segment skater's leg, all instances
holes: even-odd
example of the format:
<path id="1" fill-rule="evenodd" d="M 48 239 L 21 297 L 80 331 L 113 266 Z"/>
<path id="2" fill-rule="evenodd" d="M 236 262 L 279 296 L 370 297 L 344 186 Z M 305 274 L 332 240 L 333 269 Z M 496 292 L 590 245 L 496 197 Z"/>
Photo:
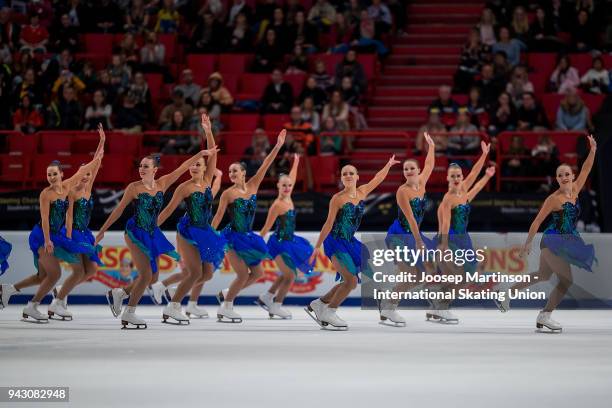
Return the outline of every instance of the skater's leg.
<path id="1" fill-rule="evenodd" d="M 333 297 L 329 303 L 329 308 L 337 308 L 346 298 L 352 290 L 356 288 L 358 283 L 358 279 L 356 275 L 351 274 L 337 258 L 334 255 L 332 258 L 332 262 L 336 270 L 342 276 L 343 282 L 339 284 L 337 289 Z"/>
<path id="2" fill-rule="evenodd" d="M 552 312 L 562 300 L 573 282 L 570 266 L 568 262 L 549 251 L 542 254 L 550 268 L 554 272 L 558 279 L 558 283 L 549 295 L 548 301 L 543 310 L 545 312 Z"/>
<path id="3" fill-rule="evenodd" d="M 41 265 L 46 273 L 46 275 L 41 282 L 37 291 L 32 300 L 32 302 L 39 302 L 50 292 L 61 276 L 61 268 L 58 260 L 52 255 L 45 253 L 43 247 L 39 251 L 39 265 Z"/>
<path id="4" fill-rule="evenodd" d="M 183 269 L 181 271 L 173 274 L 168 277 L 162 281 L 163 285 L 166 287 L 168 287 L 173 284 L 181 282 L 188 274 L 188 272 Z"/>
<path id="5" fill-rule="evenodd" d="M 85 274 L 84 262 L 90 263 L 89 261 L 84 255 L 80 255 L 80 262 L 76 264 L 71 264 L 72 272 L 66 280 L 63 283 L 61 288 L 57 296 L 57 298 L 61 300 L 65 299 L 72 290 L 82 281 Z"/>
<path id="6" fill-rule="evenodd" d="M 84 274 L 81 281 L 80 280 L 79 284 L 84 283 L 89 281 L 96 275 L 98 267 L 98 265 L 94 262 L 88 259 L 87 258 L 83 264 L 85 268 Z"/>
<path id="7" fill-rule="evenodd" d="M 14 283 L 15 290 L 19 291 L 25 288 L 34 286 L 39 285 L 46 276 L 46 272 L 45 272 L 43 267 L 39 264 L 39 270 L 37 274 L 31 275 L 15 284 Z"/>
<path id="8" fill-rule="evenodd" d="M 263 275 L 264 271 L 261 262 L 260 264 L 253 266 L 249 267 L 250 271 L 248 278 L 243 287 L 243 289 L 257 282 Z"/>
<path id="9" fill-rule="evenodd" d="M 276 279 L 272 285 L 268 290 L 268 294 L 269 293 L 274 295 L 282 284 L 283 284 L 284 278 L 284 274 L 282 273 L 279 275 L 278 275 Z M 280 270 L 280 265 L 279 268 Z"/>
<path id="10" fill-rule="evenodd" d="M 294 280 L 295 275 L 293 270 L 288 267 L 284 262 L 280 256 L 277 256 L 275 260 L 276 263 L 283 275 L 279 277 L 275 283 L 270 290 L 270 293 L 276 293 L 274 301 L 282 304 Z M 277 288 L 273 287 L 280 281 Z M 276 292 L 272 292 L 272 288 L 274 288 Z"/>
<path id="11" fill-rule="evenodd" d="M 184 297 L 201 275 L 201 270 L 202 266 L 198 249 L 184 240 L 180 235 L 177 239 L 177 244 L 181 258 L 184 263 L 184 271 L 185 275 L 178 286 L 172 298 L 172 302 L 176 302 L 180 303 Z"/>
<path id="12" fill-rule="evenodd" d="M 539 263 L 539 269 L 529 275 L 530 277 L 529 281 L 517 283 L 510 288 L 516 290 L 521 290 L 531 286 L 540 282 L 546 281 L 550 279 L 553 274 L 553 270 L 547 261 L 550 255 L 554 256 L 549 249 L 544 248 L 541 252 Z"/>
<path id="13" fill-rule="evenodd" d="M 248 280 L 249 276 L 249 269 L 245 262 L 237 255 L 235 251 L 229 250 L 227 253 L 228 258 L 233 268 L 236 272 L 236 276 L 230 285 L 227 295 L 225 296 L 225 300 L 232 303 L 237 296 Z"/>
<path id="14" fill-rule="evenodd" d="M 128 306 L 135 307 L 139 302 L 147 286 L 150 284 L 152 276 L 152 271 L 149 259 L 140 249 L 137 245 L 132 242 L 130 238 L 126 234 L 125 239 L 126 243 L 132 255 L 132 259 L 138 271 L 138 275 L 132 284 L 129 292 L 125 289 L 130 295 Z"/>
<path id="15" fill-rule="evenodd" d="M 324 295 L 320 298 L 323 303 L 329 304 L 335 295 L 342 285 L 342 283 L 338 283 L 340 284 L 337 284 Z"/>
<path id="16" fill-rule="evenodd" d="M 201 294 L 204 284 L 212 278 L 214 269 L 213 265 L 209 263 L 202 263 L 201 267 L 202 271 L 201 277 L 196 281 L 191 290 L 190 295 L 190 301 L 193 301 L 197 303 Z"/>

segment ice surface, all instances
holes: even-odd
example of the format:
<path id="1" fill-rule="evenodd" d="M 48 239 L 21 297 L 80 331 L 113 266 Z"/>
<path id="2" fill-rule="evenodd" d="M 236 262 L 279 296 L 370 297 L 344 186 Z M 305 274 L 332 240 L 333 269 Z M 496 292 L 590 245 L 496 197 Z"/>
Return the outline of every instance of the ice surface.
<path id="1" fill-rule="evenodd" d="M 19 321 L 22 306 L 15 305 L 0 311 L 0 386 L 70 386 L 70 407 L 196 407 L 375 407 L 609 407 L 612 399 L 612 312 L 600 310 L 561 310 L 552 315 L 565 326 L 562 334 L 535 334 L 535 310 L 513 310 L 505 314 L 492 310 L 454 310 L 461 319 L 459 326 L 424 322 L 424 311 L 406 310 L 400 312 L 407 318 L 407 328 L 379 326 L 377 312 L 348 307 L 340 308 L 339 315 L 351 324 L 348 332 L 323 331 L 298 307 L 290 307 L 295 319 L 287 321 L 270 320 L 261 308 L 236 306 L 245 319 L 242 324 L 217 323 L 215 319 L 193 320 L 191 325 L 179 327 L 161 324 L 161 307 L 141 306 L 136 312 L 150 323 L 147 330 L 123 331 L 106 306 L 70 306 L 76 320 L 38 325 Z M 214 315 L 216 307 L 207 305 L 208 312 Z M 18 407 L 47 405 L 19 403 Z"/>

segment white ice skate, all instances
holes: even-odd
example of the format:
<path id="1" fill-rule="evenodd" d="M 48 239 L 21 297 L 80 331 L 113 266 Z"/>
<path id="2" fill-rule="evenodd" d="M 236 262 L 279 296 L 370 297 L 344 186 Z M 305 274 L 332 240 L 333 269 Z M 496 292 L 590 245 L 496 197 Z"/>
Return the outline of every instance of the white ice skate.
<path id="1" fill-rule="evenodd" d="M 218 301 L 221 306 L 225 300 L 226 295 L 227 296 L 229 289 L 227 288 L 221 291 L 220 290 L 216 296 L 217 300 Z"/>
<path id="2" fill-rule="evenodd" d="M 218 322 L 229 323 L 242 323 L 242 317 L 237 313 L 233 309 L 233 302 L 224 301 L 218 309 L 217 314 Z"/>
<path id="3" fill-rule="evenodd" d="M 152 298 L 155 304 L 160 305 L 162 304 L 163 300 L 163 295 L 166 288 L 164 284 L 163 283 L 158 281 L 150 286 Z"/>
<path id="4" fill-rule="evenodd" d="M 269 311 L 272 306 L 274 302 L 274 294 L 267 292 L 263 292 L 265 293 L 260 294 L 256 300 L 255 299 L 255 304 L 256 304 L 263 308 L 264 310 Z"/>
<path id="5" fill-rule="evenodd" d="M 431 309 L 426 312 L 426 320 L 429 321 L 445 324 L 458 324 L 459 320 L 457 316 L 447 309 Z"/>
<path id="6" fill-rule="evenodd" d="M 551 318 L 551 312 L 547 312 L 541 311 L 537 317 L 536 324 L 536 328 L 541 332 L 547 332 L 542 328 L 547 328 L 552 333 L 559 333 L 562 331 L 562 327 L 560 323 L 556 321 Z"/>
<path id="7" fill-rule="evenodd" d="M 396 309 L 387 308 L 380 311 L 380 324 L 385 325 L 397 327 L 402 327 L 406 326 L 406 320 L 398 313 Z"/>
<path id="8" fill-rule="evenodd" d="M 32 302 L 30 301 L 24 309 L 22 313 L 23 321 L 37 323 L 48 323 L 48 318 L 46 314 L 41 313 L 38 309 L 39 302 Z"/>
<path id="9" fill-rule="evenodd" d="M 333 330 L 348 330 L 348 323 L 336 315 L 337 308 L 326 307 L 321 317 L 321 325 L 324 329 Z"/>
<path id="10" fill-rule="evenodd" d="M 494 302 L 499 310 L 503 313 L 504 313 L 510 310 L 510 302 L 509 293 L 507 290 L 504 295 L 504 299 L 505 300 L 501 301 L 497 299 L 494 299 Z"/>
<path id="11" fill-rule="evenodd" d="M 185 314 L 190 318 L 208 318 L 209 316 L 208 312 L 205 309 L 198 307 L 197 302 L 193 301 L 189 301 L 186 309 L 185 310 Z"/>
<path id="12" fill-rule="evenodd" d="M 321 318 L 325 310 L 329 306 L 319 298 L 314 300 L 306 307 L 304 309 L 308 314 L 314 320 L 321 326 Z"/>
<path id="13" fill-rule="evenodd" d="M 167 287 L 164 291 L 163 296 L 168 304 L 169 303 L 172 301 L 177 289 L 176 287 Z"/>
<path id="14" fill-rule="evenodd" d="M 0 285 L 0 309 L 2 309 L 7 306 L 8 306 L 9 300 L 12 295 L 18 292 L 12 284 L 4 284 Z"/>
<path id="15" fill-rule="evenodd" d="M 137 316 L 135 313 L 136 306 L 127 306 L 121 315 L 121 319 L 122 329 L 146 329 L 147 325 L 145 321 Z"/>
<path id="16" fill-rule="evenodd" d="M 278 302 L 273 302 L 268 311 L 269 313 L 270 318 L 278 317 L 282 319 L 290 319 L 293 317 L 292 316 L 291 312 L 287 310 L 282 307 L 282 303 Z"/>
<path id="17" fill-rule="evenodd" d="M 176 302 L 171 302 L 163 309 L 162 316 L 163 318 L 162 323 L 175 324 L 180 325 L 184 323 L 189 325 L 189 318 L 182 313 L 180 303 Z M 169 321 L 167 320 L 172 319 L 176 322 Z"/>
<path id="18" fill-rule="evenodd" d="M 71 312 L 67 310 L 67 308 L 64 301 L 57 298 L 55 298 L 49 306 L 48 309 L 48 315 L 50 319 L 59 320 L 71 321 L 73 317 Z"/>
<path id="19" fill-rule="evenodd" d="M 130 296 L 121 288 L 115 288 L 108 291 L 106 295 L 107 301 L 114 317 L 118 317 L 121 313 L 122 308 L 124 299 L 126 299 Z"/>
<path id="20" fill-rule="evenodd" d="M 62 285 L 58 285 L 54 287 L 51 293 L 52 299 L 56 299 L 61 291 Z"/>

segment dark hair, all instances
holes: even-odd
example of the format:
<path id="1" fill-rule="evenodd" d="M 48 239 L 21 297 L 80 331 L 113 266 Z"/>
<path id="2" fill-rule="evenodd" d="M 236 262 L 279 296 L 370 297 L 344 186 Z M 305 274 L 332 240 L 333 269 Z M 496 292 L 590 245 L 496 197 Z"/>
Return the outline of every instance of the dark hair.
<path id="1" fill-rule="evenodd" d="M 414 162 L 418 168 L 420 168 L 420 164 L 418 160 L 413 158 L 408 158 L 407 160 L 406 158 L 402 164 L 402 168 L 404 164 L 408 162 Z"/>
<path id="2" fill-rule="evenodd" d="M 58 160 L 52 160 L 47 167 L 58 167 L 61 171 L 61 162 Z"/>
<path id="3" fill-rule="evenodd" d="M 455 162 L 451 162 L 448 167 L 448 171 L 449 170 L 452 168 L 457 168 L 461 170 L 461 166 L 457 163 Z"/>
<path id="4" fill-rule="evenodd" d="M 160 166 L 161 156 L 158 154 L 151 154 L 147 156 L 144 158 L 151 160 L 153 163 L 155 168 Z"/>
<path id="5" fill-rule="evenodd" d="M 278 175 L 278 179 L 279 181 L 284 177 L 289 177 L 289 174 L 282 172 Z"/>
<path id="6" fill-rule="evenodd" d="M 247 169 L 247 164 L 243 161 L 236 161 L 238 162 L 234 162 L 231 164 L 236 164 L 240 167 L 242 171 L 246 171 Z"/>

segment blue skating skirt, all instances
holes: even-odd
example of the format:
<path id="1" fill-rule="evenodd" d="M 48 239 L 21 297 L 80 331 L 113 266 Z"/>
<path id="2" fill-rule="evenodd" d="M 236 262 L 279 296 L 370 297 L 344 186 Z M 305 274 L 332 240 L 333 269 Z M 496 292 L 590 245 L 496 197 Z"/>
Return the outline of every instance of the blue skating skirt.
<path id="1" fill-rule="evenodd" d="M 183 216 L 179 221 L 177 228 L 178 233 L 188 242 L 198 249 L 202 263 L 209 263 L 213 264 L 215 269 L 219 268 L 223 260 L 227 246 L 227 241 L 220 233 L 216 231 L 210 226 L 202 227 L 198 227 L 190 225 L 188 216 Z"/>
<path id="2" fill-rule="evenodd" d="M 448 242 L 449 249 L 455 253 L 453 258 L 458 260 L 462 259 L 466 262 L 462 265 L 457 264 L 457 262 L 453 262 L 454 266 L 463 267 L 464 272 L 474 273 L 477 270 L 478 262 L 474 259 L 469 263 L 462 254 L 457 252 L 459 251 L 464 252 L 469 250 L 474 252 L 469 256 L 475 259 L 475 252 L 471 238 L 468 233 L 456 233 L 450 232 Z M 441 240 L 438 234 L 434 239 L 436 246 L 440 244 Z"/>
<path id="3" fill-rule="evenodd" d="M 88 229 L 84 231 L 78 230 L 73 230 L 72 235 L 72 240 L 85 245 L 89 246 L 91 251 L 88 255 L 88 259 L 94 262 L 100 266 L 104 266 L 98 255 L 102 249 L 102 245 L 95 245 L 95 239 L 91 231 Z"/>
<path id="4" fill-rule="evenodd" d="M 291 240 L 278 240 L 276 235 L 272 234 L 268 240 L 267 244 L 269 253 L 273 259 L 280 255 L 284 263 L 297 274 L 298 269 L 307 275 L 312 273 L 313 269 L 313 265 L 309 264 L 308 261 L 313 251 L 312 245 L 305 239 L 294 234 Z"/>
<path id="5" fill-rule="evenodd" d="M 416 242 L 413 234 L 409 231 L 405 230 L 397 218 L 389 228 L 385 240 L 386 243 L 389 248 L 403 247 L 405 246 L 416 251 Z M 436 249 L 437 244 L 434 240 L 430 239 L 420 232 L 420 236 L 425 246 L 425 249 Z M 423 263 L 419 260 L 416 265 L 423 269 Z"/>
<path id="6" fill-rule="evenodd" d="M 350 273 L 359 277 L 359 273 L 364 273 L 368 276 L 373 276 L 368 261 L 370 258 L 370 253 L 366 246 L 354 237 L 349 240 L 335 238 L 331 234 L 326 237 L 323 244 L 325 255 L 331 260 L 334 255 L 338 260 Z M 337 272 L 335 280 L 341 280 L 341 275 Z"/>
<path id="7" fill-rule="evenodd" d="M 9 266 L 7 261 L 12 249 L 12 245 L 1 237 L 0 238 L 0 276 L 5 273 Z"/>
<path id="8" fill-rule="evenodd" d="M 133 243 L 149 258 L 153 274 L 158 272 L 157 260 L 163 253 L 178 261 L 180 258 L 174 247 L 166 238 L 159 228 L 157 227 L 150 233 L 136 225 L 134 218 L 130 218 L 126 223 L 125 232 Z"/>
<path id="9" fill-rule="evenodd" d="M 79 263 L 80 261 L 79 254 L 89 255 L 92 251 L 92 246 L 88 245 L 69 239 L 66 235 L 66 230 L 64 226 L 59 232 L 50 232 L 50 237 L 54 247 L 54 251 L 53 255 L 60 260 L 69 263 Z M 45 241 L 43 231 L 41 226 L 37 224 L 30 233 L 29 238 L 29 245 L 34 257 L 34 266 L 38 269 L 39 254 L 38 252 L 40 248 L 44 248 Z"/>
<path id="10" fill-rule="evenodd" d="M 255 266 L 262 262 L 265 259 L 270 258 L 267 246 L 263 238 L 251 231 L 243 233 L 232 231 L 228 225 L 222 232 L 222 234 L 227 241 L 229 248 L 235 251 L 238 256 L 249 266 Z"/>
<path id="11" fill-rule="evenodd" d="M 540 244 L 541 249 L 547 248 L 556 255 L 564 259 L 570 264 L 586 270 L 592 273 L 592 264 L 597 261 L 595 255 L 594 246 L 590 244 L 586 244 L 578 234 L 561 234 L 554 231 L 546 231 L 542 238 Z"/>

